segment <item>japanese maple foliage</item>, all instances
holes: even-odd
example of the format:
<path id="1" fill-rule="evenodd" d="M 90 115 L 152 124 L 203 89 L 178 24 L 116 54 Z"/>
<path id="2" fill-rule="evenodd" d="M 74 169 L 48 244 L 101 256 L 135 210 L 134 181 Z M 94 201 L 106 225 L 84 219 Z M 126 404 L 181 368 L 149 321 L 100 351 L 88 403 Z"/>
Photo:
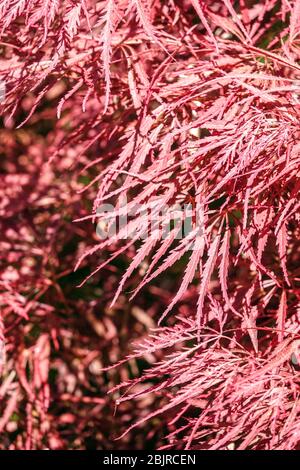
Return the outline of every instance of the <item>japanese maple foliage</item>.
<path id="1" fill-rule="evenodd" d="M 79 289 L 104 278 L 107 268 L 119 276 L 119 285 L 111 285 L 110 308 L 128 305 L 150 288 L 154 305 L 161 307 L 149 316 L 149 327 L 154 316 L 160 325 L 134 344 L 132 352 L 107 367 L 125 364 L 144 356 L 151 366 L 131 380 L 127 376 L 110 390 L 120 408 L 127 402 L 151 399 L 151 405 L 127 426 L 121 439 L 137 427 L 151 425 L 159 415 L 167 428 L 161 447 L 183 449 L 298 449 L 300 440 L 300 415 L 298 363 L 300 305 L 299 174 L 300 63 L 300 0 L 290 1 L 112 0 L 33 0 L 29 2 L 9 0 L 0 3 L 1 58 L 0 66 L 5 95 L 2 105 L 4 127 L 10 131 L 38 128 L 40 119 L 51 119 L 51 128 L 39 167 L 49 187 L 53 169 L 63 171 L 69 166 L 75 180 L 79 174 L 86 180 L 77 188 L 76 205 L 67 192 L 61 206 L 57 204 L 57 221 L 61 220 L 62 207 L 72 204 L 73 229 L 87 234 L 88 242 L 77 247 L 80 253 L 72 262 L 75 267 L 89 266 L 90 270 L 81 276 Z M 23 292 L 15 292 L 12 282 L 27 275 L 19 264 L 19 272 L 11 271 L 1 281 L 5 311 L 28 319 Z M 100 240 L 88 234 L 99 226 L 109 227 L 106 214 L 100 210 L 104 203 L 111 203 L 115 209 L 109 215 L 127 220 L 116 232 Z M 17 175 L 17 168 L 8 165 L 8 173 L 14 173 L 3 185 L 3 214 L 9 216 L 10 185 L 26 185 L 35 168 Z M 186 207 L 167 232 L 163 228 L 166 221 L 174 221 L 174 207 Z M 43 378 L 45 401 L 49 393 L 46 374 Z M 138 208 L 151 211 L 151 218 L 145 218 Z M 7 242 L 4 248 L 10 257 L 13 249 Z M 34 149 L 34 161 L 39 153 L 38 140 Z M 191 229 L 186 233 L 181 229 L 188 221 Z M 11 148 L 8 144 L 5 156 L 9 162 Z M 118 257 L 124 261 L 122 267 L 115 264 Z M 84 200 L 86 207 L 75 211 Z M 4 410 L 5 421 L 11 416 Z"/>

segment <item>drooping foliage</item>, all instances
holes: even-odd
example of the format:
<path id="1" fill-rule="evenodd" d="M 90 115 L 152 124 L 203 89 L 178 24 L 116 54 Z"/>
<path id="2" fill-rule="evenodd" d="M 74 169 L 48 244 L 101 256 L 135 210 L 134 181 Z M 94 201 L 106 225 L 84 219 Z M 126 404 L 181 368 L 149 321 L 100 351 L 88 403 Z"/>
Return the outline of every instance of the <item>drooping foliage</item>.
<path id="1" fill-rule="evenodd" d="M 299 198 L 300 34 L 300 1 L 273 1 L 129 0 L 85 1 L 34 0 L 30 2 L 8 0 L 0 7 L 0 22 L 2 57 L 0 67 L 5 96 L 2 103 L 5 132 L 37 128 L 41 120 L 52 128 L 39 167 L 4 182 L 2 191 L 10 201 L 9 185 L 23 185 L 42 171 L 49 181 L 53 167 L 62 172 L 69 166 L 70 178 L 77 178 L 79 171 L 84 183 L 77 188 L 76 201 L 86 202 L 86 209 L 72 207 L 71 215 L 81 235 L 104 225 L 111 236 L 80 243 L 76 269 L 89 265 L 89 273 L 82 272 L 80 290 L 104 278 L 107 268 L 119 276 L 110 300 L 112 309 L 133 301 L 151 286 L 154 305 L 161 304 L 154 315 L 161 325 L 135 344 L 133 352 L 122 360 L 134 361 L 143 356 L 152 365 L 131 381 L 127 378 L 111 390 L 120 407 L 126 402 L 153 399 L 148 411 L 130 422 L 124 436 L 138 426 L 148 426 L 159 415 L 167 428 L 163 447 L 181 449 L 297 449 L 300 438 L 298 348 L 300 284 Z M 14 290 L 15 276 L 24 277 L 19 260 L 19 270 L 3 278 L 4 343 L 6 315 L 28 319 L 22 292 Z M 114 233 L 110 232 L 106 213 L 99 210 L 107 202 L 115 207 L 109 216 L 127 221 Z M 55 207 L 57 225 L 62 221 L 62 208 L 74 203 L 61 187 L 62 204 Z M 4 249 L 11 255 L 14 249 L 7 241 Z M 32 151 L 36 158 L 40 150 L 34 141 Z M 34 207 L 44 203 L 40 201 L 25 201 Z M 4 202 L 3 211 L 8 216 L 9 204 Z M 43 233 L 50 254 L 53 247 Z M 8 163 L 6 171 L 18 173 Z M 8 143 L 6 152 L 9 163 L 10 147 Z M 121 257 L 123 265 L 115 263 Z"/>

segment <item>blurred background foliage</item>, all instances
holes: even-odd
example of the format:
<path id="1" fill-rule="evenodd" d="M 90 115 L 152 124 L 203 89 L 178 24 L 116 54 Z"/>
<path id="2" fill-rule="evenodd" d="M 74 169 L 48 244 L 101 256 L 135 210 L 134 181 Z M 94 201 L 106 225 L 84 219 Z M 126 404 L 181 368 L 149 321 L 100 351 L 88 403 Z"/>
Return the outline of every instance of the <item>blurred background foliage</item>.
<path id="1" fill-rule="evenodd" d="M 80 191 L 96 176 L 94 166 L 82 172 L 87 156 L 77 159 L 76 150 L 69 147 L 63 155 L 52 160 L 54 141 L 66 124 L 56 121 L 55 106 L 47 100 L 24 127 L 16 130 L 16 123 L 23 119 L 31 104 L 28 96 L 13 120 L 5 121 L 0 133 L 0 180 L 2 197 L 0 203 L 0 251 L 1 255 L 0 278 L 0 299 L 5 342 L 5 359 L 2 366 L 2 379 L 0 387 L 0 449 L 7 449 L 134 449 L 155 448 L 161 444 L 165 430 L 162 418 L 154 418 L 145 425 L 142 433 L 137 428 L 121 439 L 116 439 L 128 426 L 151 410 L 155 400 L 163 400 L 153 394 L 134 402 L 123 403 L 116 409 L 117 394 L 107 394 L 113 386 L 138 376 L 156 360 L 148 354 L 145 359 L 133 359 L 114 370 L 103 371 L 102 368 L 116 363 L 130 353 L 132 342 L 143 338 L 167 305 L 171 294 L 178 287 L 178 273 L 182 268 L 177 265 L 150 285 L 130 304 L 123 294 L 113 308 L 109 306 L 122 273 L 130 261 L 130 252 L 115 259 L 112 263 L 82 286 L 77 286 L 99 265 L 99 253 L 90 258 L 74 273 L 75 262 L 81 252 L 97 240 L 95 223 L 74 222 L 89 213 L 95 190 L 91 187 L 83 196 Z M 191 289 L 186 297 L 196 299 L 196 292 Z M 179 308 L 186 312 L 188 307 L 184 300 Z M 137 284 L 137 278 L 130 281 L 133 286 Z"/>

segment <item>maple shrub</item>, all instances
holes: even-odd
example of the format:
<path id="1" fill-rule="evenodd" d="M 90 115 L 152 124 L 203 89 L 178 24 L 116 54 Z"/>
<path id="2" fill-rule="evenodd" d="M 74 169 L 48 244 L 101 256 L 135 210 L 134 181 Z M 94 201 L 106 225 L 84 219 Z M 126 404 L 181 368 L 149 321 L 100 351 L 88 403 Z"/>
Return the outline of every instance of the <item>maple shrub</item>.
<path id="1" fill-rule="evenodd" d="M 104 0 L 8 0 L 0 2 L 1 102 L 3 126 L 1 130 L 1 269 L 0 273 L 1 311 L 1 449 L 124 448 L 267 450 L 300 448 L 299 354 L 300 288 L 300 140 L 299 122 L 300 114 L 300 0 Z"/>

